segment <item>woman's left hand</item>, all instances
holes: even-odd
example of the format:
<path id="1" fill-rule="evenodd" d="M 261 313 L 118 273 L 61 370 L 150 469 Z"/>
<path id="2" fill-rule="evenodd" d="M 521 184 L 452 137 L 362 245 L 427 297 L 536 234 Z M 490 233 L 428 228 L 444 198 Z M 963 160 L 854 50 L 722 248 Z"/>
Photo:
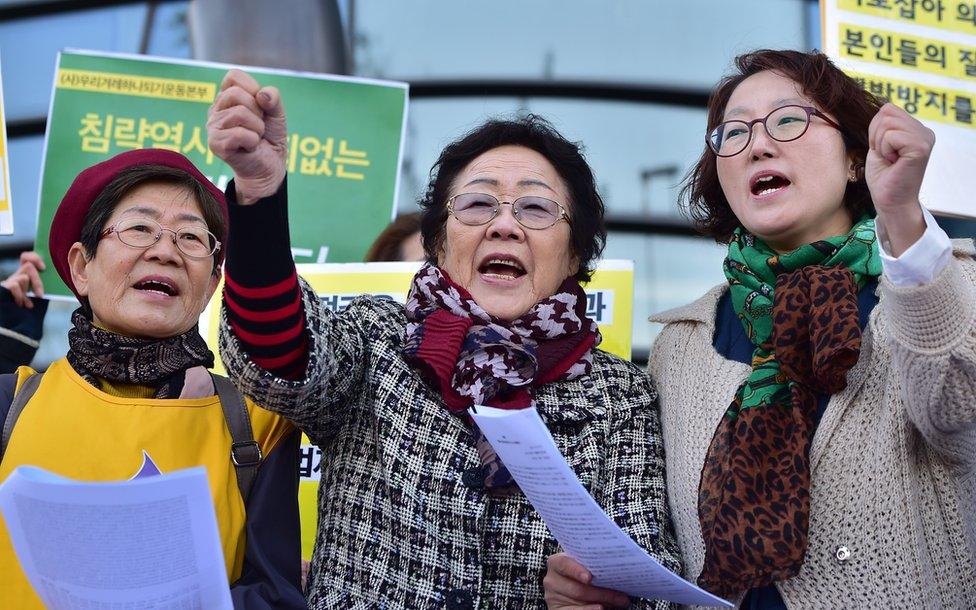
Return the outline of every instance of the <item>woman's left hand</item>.
<path id="1" fill-rule="evenodd" d="M 600 610 L 608 608 L 627 608 L 630 604 L 630 598 L 624 593 L 591 585 L 592 575 L 580 564 L 565 553 L 558 553 L 549 557 L 547 561 L 547 573 L 543 580 L 545 602 L 550 610 Z"/>
<path id="2" fill-rule="evenodd" d="M 925 224 L 919 201 L 919 192 L 925 172 L 935 141 L 935 133 L 901 108 L 888 102 L 879 111 L 869 126 L 869 147 L 865 167 L 865 178 L 878 215 L 888 234 L 893 256 L 898 256 L 915 242 L 925 232 Z"/>

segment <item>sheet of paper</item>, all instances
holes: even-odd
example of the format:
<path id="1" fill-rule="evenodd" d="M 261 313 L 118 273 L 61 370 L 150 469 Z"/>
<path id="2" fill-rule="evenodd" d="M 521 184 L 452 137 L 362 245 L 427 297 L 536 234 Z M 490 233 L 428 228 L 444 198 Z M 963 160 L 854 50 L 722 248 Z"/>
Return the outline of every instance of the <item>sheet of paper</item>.
<path id="1" fill-rule="evenodd" d="M 33 587 L 48 608 L 59 610 L 98 608 L 167 608 L 232 609 L 227 576 L 205 469 L 200 467 L 154 476 L 140 477 L 128 481 L 88 483 L 70 480 L 32 466 L 19 466 L 0 487 L 0 508 L 19 561 Z"/>
<path id="2" fill-rule="evenodd" d="M 582 485 L 557 448 L 548 430 L 535 409 L 503 410 L 478 405 L 469 411 L 528 499 L 539 513 L 565 552 L 585 566 L 593 575 L 593 584 L 621 591 L 631 596 L 667 600 L 682 604 L 729 607 L 733 605 L 701 589 L 665 568 L 636 543 L 607 516 Z"/>

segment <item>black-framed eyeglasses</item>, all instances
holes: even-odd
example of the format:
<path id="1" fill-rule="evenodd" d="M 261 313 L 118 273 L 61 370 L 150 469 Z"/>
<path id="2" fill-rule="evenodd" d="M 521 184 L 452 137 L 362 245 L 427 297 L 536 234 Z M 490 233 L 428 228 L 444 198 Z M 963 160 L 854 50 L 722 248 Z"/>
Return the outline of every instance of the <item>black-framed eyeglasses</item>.
<path id="1" fill-rule="evenodd" d="M 447 209 L 460 223 L 473 226 L 483 225 L 489 222 L 499 214 L 502 205 L 507 204 L 512 206 L 514 218 L 523 226 L 529 229 L 539 230 L 548 228 L 563 220 L 570 222 L 567 212 L 561 204 L 545 198 L 534 196 L 521 197 L 512 202 L 501 202 L 492 195 L 481 193 L 463 193 L 451 197 L 447 203 Z"/>
<path id="2" fill-rule="evenodd" d="M 812 116 L 817 116 L 836 129 L 842 131 L 841 126 L 813 106 L 786 105 L 773 110 L 763 118 L 758 118 L 751 121 L 733 120 L 722 122 L 706 135 L 707 146 L 719 157 L 731 157 L 745 150 L 751 140 L 754 125 L 761 122 L 767 134 L 773 139 L 780 142 L 786 142 L 798 139 L 806 133 Z"/>
<path id="3" fill-rule="evenodd" d="M 190 225 L 172 229 L 168 227 L 164 227 L 154 220 L 140 217 L 123 219 L 103 231 L 100 238 L 104 238 L 114 232 L 123 244 L 136 248 L 146 249 L 158 242 L 164 230 L 173 233 L 173 241 L 182 254 L 190 258 L 200 259 L 207 258 L 216 253 L 222 245 L 211 232 L 201 226 Z"/>

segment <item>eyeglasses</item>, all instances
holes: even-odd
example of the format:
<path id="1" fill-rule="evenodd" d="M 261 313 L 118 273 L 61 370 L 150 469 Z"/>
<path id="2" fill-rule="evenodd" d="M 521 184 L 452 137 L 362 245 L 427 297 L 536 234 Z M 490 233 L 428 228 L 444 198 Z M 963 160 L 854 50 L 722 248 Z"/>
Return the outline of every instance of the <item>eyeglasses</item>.
<path id="1" fill-rule="evenodd" d="M 499 214 L 502 205 L 511 205 L 515 219 L 523 226 L 529 229 L 539 230 L 549 228 L 564 219 L 569 224 L 569 217 L 564 207 L 556 202 L 545 198 L 533 196 L 520 197 L 513 202 L 500 202 L 494 196 L 481 193 L 463 193 L 450 198 L 447 203 L 447 209 L 459 222 L 472 226 L 483 225 L 489 222 Z"/>
<path id="2" fill-rule="evenodd" d="M 109 227 L 102 232 L 100 238 L 104 238 L 112 233 L 116 234 L 122 243 L 132 247 L 146 249 L 158 242 L 164 230 L 173 233 L 173 241 L 182 254 L 190 258 L 200 259 L 209 257 L 217 252 L 222 245 L 211 232 L 201 226 L 185 226 L 174 229 L 162 226 L 156 221 L 146 218 L 127 218 Z"/>
<path id="3" fill-rule="evenodd" d="M 773 110 L 765 117 L 748 121 L 734 120 L 722 122 L 707 134 L 706 140 L 711 150 L 719 157 L 731 157 L 745 150 L 751 140 L 753 127 L 757 123 L 762 123 L 768 135 L 773 139 L 780 142 L 786 142 L 798 139 L 805 134 L 809 126 L 811 116 L 817 116 L 836 129 L 842 131 L 841 127 L 834 121 L 814 107 L 794 105 L 786 105 Z"/>

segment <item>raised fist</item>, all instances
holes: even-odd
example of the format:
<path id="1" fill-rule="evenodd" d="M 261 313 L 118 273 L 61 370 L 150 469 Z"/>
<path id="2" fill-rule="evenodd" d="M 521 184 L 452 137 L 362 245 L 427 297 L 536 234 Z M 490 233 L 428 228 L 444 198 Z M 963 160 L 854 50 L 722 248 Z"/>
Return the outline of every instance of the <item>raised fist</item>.
<path id="1" fill-rule="evenodd" d="M 275 193 L 285 178 L 287 153 L 287 124 L 280 93 L 275 87 L 261 87 L 255 79 L 241 70 L 233 69 L 224 76 L 220 91 L 208 112 L 207 130 L 209 146 L 213 153 L 226 162 L 233 171 L 238 204 L 248 205 Z"/>

